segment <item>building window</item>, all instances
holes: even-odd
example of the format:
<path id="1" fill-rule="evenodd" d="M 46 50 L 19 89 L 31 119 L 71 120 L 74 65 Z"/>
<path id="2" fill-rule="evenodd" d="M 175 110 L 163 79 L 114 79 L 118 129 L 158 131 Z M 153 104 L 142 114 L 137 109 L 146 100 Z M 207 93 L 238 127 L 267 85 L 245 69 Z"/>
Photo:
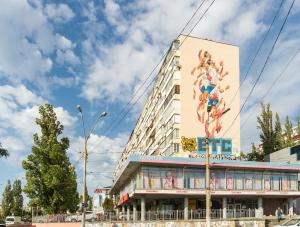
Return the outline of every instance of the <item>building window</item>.
<path id="1" fill-rule="evenodd" d="M 174 95 L 175 94 L 180 94 L 180 85 L 174 85 L 172 89 L 169 93 L 167 97 L 164 102 L 164 109 L 165 109 Z"/>
<path id="2" fill-rule="evenodd" d="M 264 177 L 264 190 L 270 191 L 271 189 L 271 175 L 267 174 L 265 174 Z"/>
<path id="3" fill-rule="evenodd" d="M 226 172 L 226 188 L 229 190 L 233 190 L 234 188 L 234 173 L 233 171 L 230 171 Z"/>
<path id="4" fill-rule="evenodd" d="M 175 153 L 179 152 L 179 143 L 174 143 L 174 151 Z"/>
<path id="5" fill-rule="evenodd" d="M 245 190 L 253 190 L 253 173 L 245 173 L 244 183 L 245 187 Z"/>
<path id="6" fill-rule="evenodd" d="M 296 191 L 297 189 L 297 183 L 298 179 L 297 175 L 291 174 L 289 176 L 289 190 Z"/>
<path id="7" fill-rule="evenodd" d="M 281 184 L 280 186 L 281 180 L 281 179 L 280 175 L 276 174 L 277 175 L 272 175 L 272 190 L 273 190 L 277 191 L 281 189 Z"/>
<path id="8" fill-rule="evenodd" d="M 255 173 L 254 174 L 254 190 L 262 190 L 262 173 L 257 172 Z"/>
<path id="9" fill-rule="evenodd" d="M 211 172 L 211 176 L 210 185 L 211 189 L 219 190 L 221 189 L 225 189 L 225 172 L 221 170 L 219 171 L 213 171 Z"/>

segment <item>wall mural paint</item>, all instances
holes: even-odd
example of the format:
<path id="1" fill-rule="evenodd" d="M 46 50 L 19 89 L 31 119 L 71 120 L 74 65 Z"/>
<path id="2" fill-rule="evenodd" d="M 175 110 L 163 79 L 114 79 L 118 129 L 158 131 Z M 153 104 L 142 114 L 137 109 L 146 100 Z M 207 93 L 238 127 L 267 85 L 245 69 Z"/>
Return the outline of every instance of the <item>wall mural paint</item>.
<path id="1" fill-rule="evenodd" d="M 216 63 L 213 59 L 212 55 L 207 51 L 200 50 L 198 53 L 198 65 L 192 68 L 191 74 L 195 79 L 193 85 L 193 99 L 198 101 L 197 103 L 196 112 L 197 118 L 200 124 L 202 124 L 205 128 L 206 135 L 210 138 L 214 138 L 216 133 L 220 133 L 222 129 L 222 124 L 221 120 L 223 112 L 226 110 L 227 106 L 222 94 L 226 92 L 231 86 L 222 84 L 222 82 L 225 76 L 228 76 L 228 72 L 224 70 L 224 65 L 223 61 Z M 209 115 L 209 119 L 208 121 L 207 110 L 208 107 L 212 109 Z"/>

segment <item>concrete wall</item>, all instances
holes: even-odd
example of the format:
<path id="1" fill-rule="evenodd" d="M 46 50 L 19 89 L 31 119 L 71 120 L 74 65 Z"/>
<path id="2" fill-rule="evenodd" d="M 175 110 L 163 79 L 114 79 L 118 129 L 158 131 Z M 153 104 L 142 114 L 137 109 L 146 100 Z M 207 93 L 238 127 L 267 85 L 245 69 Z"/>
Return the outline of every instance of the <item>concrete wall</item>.
<path id="1" fill-rule="evenodd" d="M 150 222 L 145 221 L 147 222 L 140 222 L 136 223 L 132 222 L 125 223 L 127 222 L 107 223 L 107 222 L 88 224 L 85 226 L 90 227 L 206 227 L 206 225 L 205 221 L 169 221 L 161 222 L 163 221 L 157 222 Z M 230 220 L 225 221 L 220 220 L 216 221 L 212 221 L 211 226 L 212 227 L 237 227 L 235 226 L 244 227 L 265 227 L 265 221 L 263 220 Z"/>
<path id="2" fill-rule="evenodd" d="M 286 148 L 282 149 L 273 153 L 269 154 L 265 156 L 265 161 L 269 162 L 273 162 L 290 163 L 294 163 L 299 164 L 299 161 L 297 161 L 297 155 L 295 154 L 291 155 L 290 152 L 290 148 Z"/>
<path id="3" fill-rule="evenodd" d="M 205 127 L 205 120 L 207 119 L 206 108 L 206 103 L 205 107 L 198 109 L 200 103 L 199 98 L 201 93 L 199 90 L 199 83 L 201 79 L 203 84 L 205 84 L 205 77 L 197 79 L 199 75 L 204 75 L 205 68 L 199 67 L 199 59 L 198 55 L 200 50 L 203 59 L 204 52 L 207 51 L 211 54 L 211 59 L 220 70 L 220 62 L 223 62 L 224 68 L 222 72 L 229 72 L 222 80 L 217 80 L 217 86 L 214 90 L 219 90 L 218 87 L 224 89 L 228 86 L 227 90 L 222 92 L 218 92 L 220 103 L 221 104 L 219 108 L 221 112 L 228 108 L 230 103 L 230 111 L 221 117 L 217 121 L 213 121 L 211 116 L 210 123 L 209 128 L 210 134 L 213 130 L 215 135 L 211 136 L 217 138 L 223 137 L 228 139 L 232 139 L 233 151 L 240 151 L 240 117 L 238 116 L 234 124 L 230 127 L 231 123 L 239 111 L 240 106 L 239 83 L 239 47 L 205 40 L 192 37 L 188 37 L 180 48 L 181 80 L 180 90 L 181 100 L 181 135 L 189 138 L 206 136 Z M 214 67 L 208 67 L 212 72 L 215 71 Z M 197 112 L 202 116 L 200 121 L 198 118 Z M 224 137 L 225 131 L 230 128 Z M 183 40 L 184 36 L 178 37 Z M 218 127 L 214 124 L 218 122 Z M 220 131 L 215 129 L 220 127 Z M 237 90 L 237 95 L 235 97 L 234 96 Z M 231 100 L 234 98 L 232 105 Z M 210 75 L 215 75 L 214 72 Z"/>

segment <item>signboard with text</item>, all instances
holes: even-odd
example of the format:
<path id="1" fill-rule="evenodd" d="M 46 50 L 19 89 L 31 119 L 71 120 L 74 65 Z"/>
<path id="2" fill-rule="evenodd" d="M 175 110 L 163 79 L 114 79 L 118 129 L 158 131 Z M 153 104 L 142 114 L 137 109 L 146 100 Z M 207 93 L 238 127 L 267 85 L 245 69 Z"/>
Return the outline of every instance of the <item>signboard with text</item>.
<path id="1" fill-rule="evenodd" d="M 229 138 L 209 138 L 208 141 L 209 148 L 210 152 L 210 154 L 215 155 L 228 155 L 228 156 L 232 155 L 232 140 Z M 204 137 L 197 137 L 197 154 L 200 155 L 205 154 L 206 152 L 206 138 Z"/>

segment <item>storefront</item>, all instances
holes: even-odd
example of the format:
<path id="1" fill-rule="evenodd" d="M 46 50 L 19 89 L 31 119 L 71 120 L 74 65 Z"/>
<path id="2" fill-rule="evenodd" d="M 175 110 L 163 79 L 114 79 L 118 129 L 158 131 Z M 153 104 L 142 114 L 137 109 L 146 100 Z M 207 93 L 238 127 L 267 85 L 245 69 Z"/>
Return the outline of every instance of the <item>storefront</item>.
<path id="1" fill-rule="evenodd" d="M 117 195 L 118 198 L 128 195 L 127 200 L 118 203 L 121 211 L 125 212 L 125 208 L 129 210 L 128 212 L 140 212 L 140 218 L 143 220 L 148 214 L 152 216 L 152 212 L 169 212 L 175 215 L 181 215 L 183 219 L 188 219 L 196 215 L 205 217 L 205 183 L 205 160 L 199 158 L 135 156 L 129 156 L 112 187 L 111 193 Z M 210 163 L 211 173 L 210 185 L 212 198 L 212 215 L 225 218 L 242 216 L 249 217 L 262 217 L 262 215 L 274 215 L 275 211 L 278 206 L 282 208 L 287 215 L 293 213 L 293 201 L 300 196 L 300 192 L 298 189 L 298 174 L 300 170 L 300 165 L 296 164 L 292 164 L 257 162 L 233 160 L 216 160 L 212 159 Z"/>

